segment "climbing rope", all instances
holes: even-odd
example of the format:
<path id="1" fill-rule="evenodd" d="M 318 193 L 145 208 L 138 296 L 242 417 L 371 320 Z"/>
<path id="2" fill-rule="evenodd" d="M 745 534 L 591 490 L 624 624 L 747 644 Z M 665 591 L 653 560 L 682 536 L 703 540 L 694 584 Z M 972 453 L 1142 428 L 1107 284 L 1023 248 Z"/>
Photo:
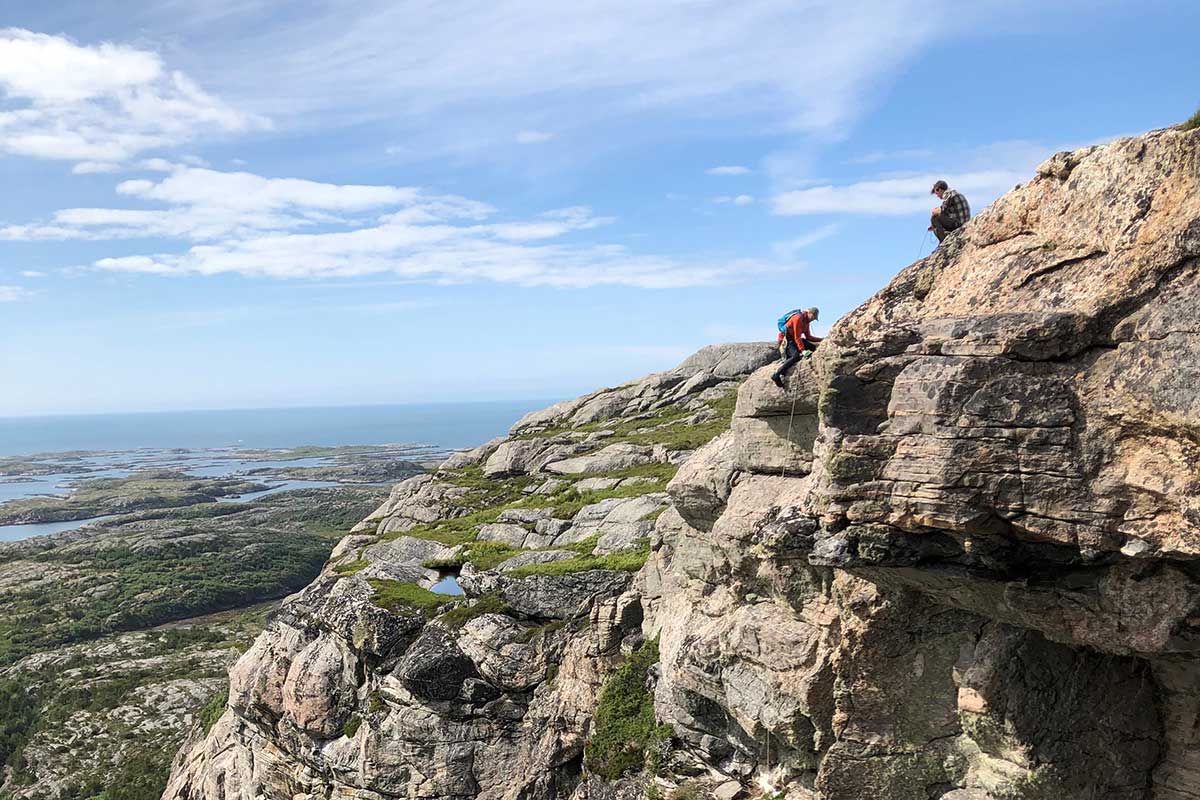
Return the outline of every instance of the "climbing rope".
<path id="1" fill-rule="evenodd" d="M 793 395 L 786 438 L 786 441 L 791 442 L 791 435 L 793 424 L 797 396 L 794 393 Z M 781 467 L 781 478 L 785 477 L 787 461 L 785 456 L 783 464 Z M 804 359 L 797 366 L 797 367 L 802 366 Z"/>
<path id="2" fill-rule="evenodd" d="M 917 260 L 921 258 L 929 239 L 931 232 L 927 230 L 922 240 L 917 254 L 915 260 Z"/>

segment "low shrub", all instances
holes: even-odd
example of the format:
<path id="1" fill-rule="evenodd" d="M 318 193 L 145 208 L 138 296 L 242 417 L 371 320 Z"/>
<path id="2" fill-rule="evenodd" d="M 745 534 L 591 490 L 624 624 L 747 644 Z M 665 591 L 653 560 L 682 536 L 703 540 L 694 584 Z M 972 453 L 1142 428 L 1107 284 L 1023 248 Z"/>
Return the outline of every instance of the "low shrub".
<path id="1" fill-rule="evenodd" d="M 672 734 L 670 726 L 656 724 L 653 695 L 647 686 L 648 670 L 660 660 L 657 639 L 647 642 L 630 656 L 604 684 L 598 701 L 592 735 L 585 748 L 585 763 L 590 772 L 608 781 L 614 781 L 627 774 L 646 769 L 648 753 Z"/>

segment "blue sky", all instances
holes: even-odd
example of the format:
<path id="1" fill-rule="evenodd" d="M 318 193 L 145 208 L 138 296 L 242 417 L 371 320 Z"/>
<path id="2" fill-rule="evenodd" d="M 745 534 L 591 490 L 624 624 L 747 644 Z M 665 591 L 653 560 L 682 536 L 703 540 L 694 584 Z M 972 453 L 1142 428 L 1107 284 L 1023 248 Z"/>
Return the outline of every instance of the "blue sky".
<path id="1" fill-rule="evenodd" d="M 982 2 L 955 4 L 820 0 L 613 2 L 359 0 L 356 4 L 254 0 L 65 2 L 7 8 L 0 40 L 0 360 L 0 415 L 563 397 L 663 368 L 708 342 L 772 338 L 775 318 L 790 306 L 820 305 L 823 329 L 931 247 L 924 238 L 931 180 L 942 176 L 965 192 L 977 212 L 1055 151 L 1179 122 L 1199 105 L 1198 5 L 1192 2 Z"/>

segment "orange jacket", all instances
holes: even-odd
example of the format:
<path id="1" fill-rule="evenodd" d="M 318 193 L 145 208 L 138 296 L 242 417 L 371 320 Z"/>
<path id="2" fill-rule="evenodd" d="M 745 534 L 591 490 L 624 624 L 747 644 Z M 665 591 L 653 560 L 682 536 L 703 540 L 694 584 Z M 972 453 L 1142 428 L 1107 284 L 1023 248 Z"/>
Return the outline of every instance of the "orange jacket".
<path id="1" fill-rule="evenodd" d="M 811 335 L 810 326 L 811 319 L 807 311 L 803 311 L 790 317 L 785 325 L 789 338 L 795 343 L 797 347 L 801 347 L 803 340 L 814 344 L 819 343 L 822 339 Z M 778 341 L 784 341 L 784 334 L 780 333 L 778 337 Z"/>

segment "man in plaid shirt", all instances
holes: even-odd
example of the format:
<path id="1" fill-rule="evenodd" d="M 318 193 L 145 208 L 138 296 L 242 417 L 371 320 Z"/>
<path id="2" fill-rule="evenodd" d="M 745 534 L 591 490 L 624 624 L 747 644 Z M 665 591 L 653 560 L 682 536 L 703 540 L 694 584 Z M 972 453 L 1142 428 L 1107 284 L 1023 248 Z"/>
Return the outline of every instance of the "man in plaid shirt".
<path id="1" fill-rule="evenodd" d="M 942 204 L 932 210 L 930 230 L 934 231 L 940 243 L 948 233 L 961 227 L 970 219 L 971 214 L 969 205 L 965 197 L 958 192 L 949 188 L 947 183 L 943 180 L 937 180 L 930 192 L 942 200 Z"/>

